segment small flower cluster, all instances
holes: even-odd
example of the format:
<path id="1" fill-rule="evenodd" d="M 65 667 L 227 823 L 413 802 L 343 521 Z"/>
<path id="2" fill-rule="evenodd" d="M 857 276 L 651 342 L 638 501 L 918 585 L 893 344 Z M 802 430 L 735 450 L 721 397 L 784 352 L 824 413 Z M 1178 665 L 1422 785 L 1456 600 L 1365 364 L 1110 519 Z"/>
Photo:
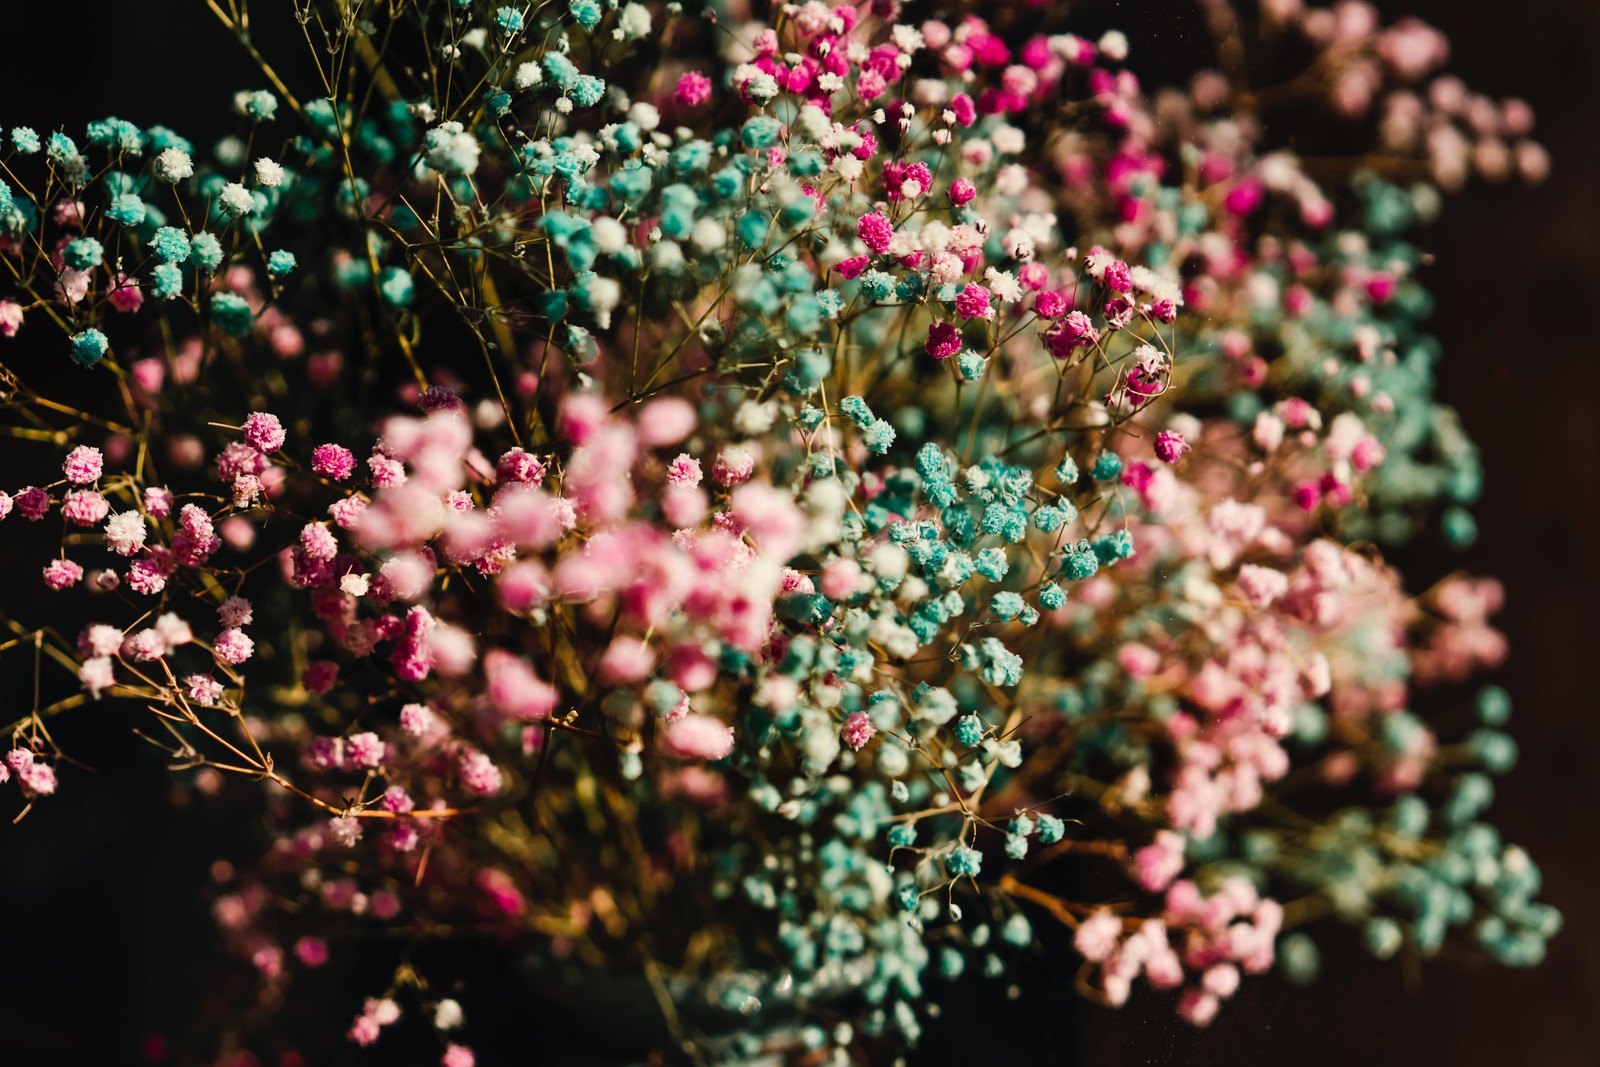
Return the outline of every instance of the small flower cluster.
<path id="1" fill-rule="evenodd" d="M 1376 956 L 1436 954 L 1449 936 L 1509 965 L 1536 963 L 1560 916 L 1537 900 L 1539 869 L 1480 817 L 1515 756 L 1504 693 L 1484 687 L 1464 736 L 1447 712 L 1473 674 L 1503 658 L 1495 583 L 1454 577 L 1416 596 L 1371 547 L 1429 535 L 1465 545 L 1480 474 L 1471 443 L 1433 393 L 1420 253 L 1407 237 L 1469 173 L 1539 179 L 1547 166 L 1523 104 L 1490 102 L 1435 71 L 1444 42 L 1415 21 L 1381 29 L 1367 4 L 1266 3 L 1247 22 L 1268 41 L 1291 29 L 1312 60 L 1282 95 L 1374 127 L 1382 151 L 1351 172 L 1270 143 L 1246 87 L 1207 69 L 1176 89 L 1146 89 L 1122 32 L 1088 40 L 1048 6 L 922 18 L 912 5 L 782 4 L 768 22 L 691 16 L 677 3 L 510 5 L 440 0 L 316 22 L 330 51 L 359 50 L 340 93 L 301 99 L 284 84 L 238 96 L 240 131 L 205 157 L 175 132 L 104 119 L 85 138 L 9 130 L 0 186 L 0 251 L 17 283 L 0 304 L 4 336 L 59 330 L 88 400 L 48 401 L 24 378 L 6 404 L 55 447 L 62 478 L 0 494 L 0 512 L 60 533 L 42 585 L 79 614 L 76 640 L 20 626 L 82 689 L 16 722 L 1 775 L 32 801 L 57 789 L 48 719 L 87 700 L 132 699 L 157 719 L 173 768 L 202 796 L 231 775 L 266 783 L 273 848 L 217 888 L 216 921 L 273 1005 L 298 974 L 347 949 L 332 930 L 491 930 L 535 956 L 638 969 L 658 997 L 742 1020 L 725 1043 L 666 1013 L 679 1043 L 734 1057 L 915 1044 L 935 979 L 1007 974 L 1016 955 L 1068 928 L 1087 995 L 1120 1006 L 1141 980 L 1204 1026 L 1249 975 L 1314 971 L 1312 931 L 1350 924 Z M 410 997 L 433 1019 L 447 1067 L 471 1067 L 460 1004 L 435 998 L 409 964 L 348 1026 L 356 1045 L 380 1043 Z M 269 124 L 289 125 L 275 157 L 253 154 Z M 1215 4 L 1230 40 L 1245 17 Z"/>

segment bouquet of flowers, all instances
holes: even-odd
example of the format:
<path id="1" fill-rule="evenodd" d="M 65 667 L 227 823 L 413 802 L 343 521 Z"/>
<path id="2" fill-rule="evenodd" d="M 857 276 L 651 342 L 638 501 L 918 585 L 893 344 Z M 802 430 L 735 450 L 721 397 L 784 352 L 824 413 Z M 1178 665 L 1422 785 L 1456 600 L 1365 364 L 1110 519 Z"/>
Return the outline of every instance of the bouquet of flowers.
<path id="1" fill-rule="evenodd" d="M 1417 592 L 1383 558 L 1385 546 L 1468 544 L 1480 468 L 1456 416 L 1436 400 L 1418 228 L 1469 178 L 1539 180 L 1548 165 L 1524 103 L 1484 99 L 1441 71 L 1446 41 L 1414 19 L 1386 25 L 1366 2 L 1200 4 L 1215 50 L 1193 69 L 1140 63 L 1143 42 L 1060 5 L 607 0 L 293 0 L 316 77 L 292 86 L 258 45 L 245 0 L 205 0 L 257 73 L 233 100 L 238 130 L 205 153 L 174 130 L 108 118 L 77 132 L 6 124 L 0 184 L 0 429 L 17 455 L 49 451 L 59 479 L 0 492 L 0 535 L 36 560 L 0 614 L 0 662 L 32 664 L 41 698 L 7 725 L 0 779 L 17 812 L 40 820 L 77 774 L 51 723 L 116 704 L 200 804 L 223 789 L 260 791 L 270 843 L 254 865 L 222 869 L 213 907 L 224 940 L 253 970 L 261 1004 L 282 1009 L 298 976 L 369 939 L 490 934 L 529 960 L 623 983 L 669 1058 L 827 1063 L 914 1046 L 943 984 L 972 969 L 999 980 L 1035 950 L 1094 1001 L 1163 995 L 1199 1027 L 1252 975 L 1314 973 L 1317 937 L 1359 936 L 1377 958 L 1460 949 L 1519 967 L 1536 963 L 1559 924 L 1533 861 L 1482 818 L 1515 755 L 1506 693 L 1470 680 L 1503 657 L 1496 583 L 1457 575 Z M 471 988 L 446 997 L 411 963 L 351 1010 L 350 1041 L 370 1046 L 406 1014 L 430 1019 L 446 1067 L 473 1064 Z M 273 1048 L 271 1028 L 241 1026 L 226 1048 Z"/>

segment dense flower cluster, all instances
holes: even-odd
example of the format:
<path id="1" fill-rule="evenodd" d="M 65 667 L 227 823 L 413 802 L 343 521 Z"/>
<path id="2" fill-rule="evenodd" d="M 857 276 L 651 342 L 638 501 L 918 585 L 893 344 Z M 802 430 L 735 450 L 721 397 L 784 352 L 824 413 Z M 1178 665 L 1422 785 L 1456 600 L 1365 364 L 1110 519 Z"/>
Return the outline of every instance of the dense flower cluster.
<path id="1" fill-rule="evenodd" d="M 49 349 L 111 384 L 101 406 L 44 399 L 26 363 L 6 409 L 59 444 L 60 480 L 0 492 L 0 518 L 59 530 L 42 585 L 75 605 L 76 635 L 11 626 L 74 672 L 83 692 L 17 721 L 0 775 L 32 802 L 58 789 L 48 717 L 93 698 L 136 700 L 187 783 L 213 793 L 226 772 L 267 783 L 277 846 L 218 890 L 217 922 L 259 975 L 264 1001 L 341 949 L 329 930 L 474 928 L 520 939 L 530 953 L 646 975 L 679 1045 L 728 1055 L 915 1043 L 935 979 L 1001 974 L 1031 945 L 1066 954 L 1084 992 L 1116 1006 L 1147 985 L 1203 1026 L 1250 974 L 1316 969 L 1307 923 L 1330 916 L 1357 928 L 1375 956 L 1437 953 L 1448 937 L 1511 965 L 1537 962 L 1560 917 L 1537 900 L 1539 868 L 1480 818 L 1515 751 L 1504 692 L 1483 687 L 1465 724 L 1461 684 L 1502 657 L 1496 585 L 1455 576 L 1418 596 L 1372 548 L 1432 533 L 1469 543 L 1479 468 L 1453 414 L 1434 400 L 1420 252 L 1406 237 L 1467 176 L 1540 178 L 1547 166 L 1524 104 L 1491 102 L 1438 72 L 1444 40 L 1414 20 L 1383 27 L 1368 4 L 1275 0 L 1247 18 L 1207 5 L 1228 69 L 1153 89 L 1133 74 L 1138 45 L 1115 31 L 1087 40 L 1045 4 L 934 18 L 897 3 L 780 5 L 770 21 L 641 2 L 514 6 L 438 0 L 392 9 L 393 27 L 318 19 L 343 89 L 302 99 L 281 83 L 236 98 L 242 131 L 204 154 L 174 131 L 106 118 L 83 136 L 4 130 L 0 249 L 16 282 L 0 303 L 0 333 L 56 335 Z M 457 1001 L 436 999 L 409 969 L 352 1015 L 349 1039 L 368 1046 L 410 1009 L 433 1019 L 446 1065 L 472 1064 Z M 1317 120 L 1369 126 L 1383 151 L 1333 167 L 1268 142 L 1258 114 L 1284 98 Z M 1248 87 L 1237 51 L 1255 33 L 1308 70 L 1276 91 Z M 388 62 L 392 29 L 427 62 Z M 768 1007 L 790 1002 L 800 1023 L 763 1023 Z"/>

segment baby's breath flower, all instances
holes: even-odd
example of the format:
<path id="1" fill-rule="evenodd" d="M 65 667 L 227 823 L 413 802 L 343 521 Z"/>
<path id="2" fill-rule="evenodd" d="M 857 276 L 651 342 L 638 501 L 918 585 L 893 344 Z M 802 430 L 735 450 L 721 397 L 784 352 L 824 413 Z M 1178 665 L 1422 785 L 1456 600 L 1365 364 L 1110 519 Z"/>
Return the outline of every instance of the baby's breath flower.
<path id="1" fill-rule="evenodd" d="M 153 170 L 157 178 L 174 185 L 194 175 L 194 169 L 189 153 L 177 147 L 172 147 L 161 152 L 154 160 Z"/>

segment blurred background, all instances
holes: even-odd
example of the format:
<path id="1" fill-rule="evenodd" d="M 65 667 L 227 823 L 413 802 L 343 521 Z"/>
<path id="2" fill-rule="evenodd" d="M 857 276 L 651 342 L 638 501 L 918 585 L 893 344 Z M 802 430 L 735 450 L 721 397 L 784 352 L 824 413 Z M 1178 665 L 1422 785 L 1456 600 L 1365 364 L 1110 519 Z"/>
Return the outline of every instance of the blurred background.
<path id="1" fill-rule="evenodd" d="M 1544 868 L 1545 898 L 1567 917 L 1544 965 L 1526 972 L 1430 963 L 1416 975 L 1368 960 L 1351 935 L 1324 938 L 1324 978 L 1305 990 L 1276 980 L 1250 980 L 1207 1031 L 1178 1023 L 1168 998 L 1141 993 L 1121 1012 L 1084 1004 L 1069 989 L 1076 960 L 1019 976 L 1023 997 L 977 981 L 948 996 L 913 1063 L 1188 1064 L 1590 1064 L 1600 1062 L 1600 916 L 1589 910 L 1600 875 L 1600 839 L 1587 787 L 1600 777 L 1600 478 L 1600 356 L 1591 311 L 1600 280 L 1600 5 L 1590 0 L 1383 0 L 1385 16 L 1419 15 L 1452 40 L 1450 68 L 1479 93 L 1524 96 L 1538 112 L 1537 136 L 1553 156 L 1553 174 L 1540 189 L 1468 187 L 1422 243 L 1438 260 L 1425 276 L 1437 300 L 1433 329 L 1444 345 L 1440 389 L 1481 447 L 1487 487 L 1477 513 L 1481 535 L 1463 561 L 1424 544 L 1399 557 L 1414 589 L 1461 564 L 1504 581 L 1511 657 L 1495 679 L 1512 694 L 1521 765 L 1501 782 L 1491 817 Z M 131 736 L 97 721 L 62 728 L 99 775 L 81 777 L 16 827 L 0 825 L 0 1064 L 170 1063 L 200 1054 L 231 994 L 203 893 L 217 848 L 242 863 L 261 848 L 225 810 L 173 810 L 152 760 L 126 761 Z M 59 4 L 4 3 L 5 62 L 0 64 L 0 126 L 80 129 L 87 120 L 113 113 L 142 125 L 167 124 L 205 146 L 230 130 L 230 94 L 261 81 L 200 0 L 92 3 L 68 33 Z M 618 1064 L 600 1039 L 570 1033 L 567 1016 L 526 993 L 508 961 L 490 945 L 430 949 L 429 973 L 447 983 L 470 977 L 467 1036 L 484 1063 Z M 397 957 L 378 947 L 366 965 L 294 987 L 305 1008 L 291 1013 L 310 1064 L 436 1062 L 437 1050 L 388 1042 L 365 1054 L 338 1040 L 365 994 L 382 986 Z M 1083 4 L 1095 23 L 1122 27 L 1158 76 L 1162 49 L 1191 56 L 1203 29 L 1184 0 Z M 26 657 L 0 657 L 0 702 L 25 710 L 33 675 Z M 0 460 L 12 472 L 42 460 L 37 446 L 6 440 Z M 0 574 L 27 572 L 16 550 L 0 543 Z M 121 718 L 129 711 L 105 704 L 78 716 Z M 273 54 L 294 57 L 305 47 L 296 34 Z M 473 1019 L 499 1028 L 474 1033 Z"/>

